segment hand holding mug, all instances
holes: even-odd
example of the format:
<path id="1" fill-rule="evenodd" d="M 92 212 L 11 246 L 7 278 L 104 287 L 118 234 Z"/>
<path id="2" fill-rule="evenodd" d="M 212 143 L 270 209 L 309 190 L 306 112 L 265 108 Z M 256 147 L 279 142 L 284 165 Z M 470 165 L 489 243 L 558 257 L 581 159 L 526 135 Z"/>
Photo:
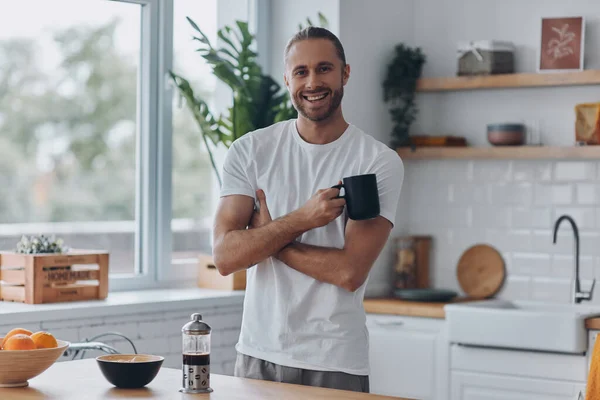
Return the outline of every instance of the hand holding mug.
<path id="1" fill-rule="evenodd" d="M 311 224 L 312 228 L 316 228 L 327 225 L 330 222 L 334 220 L 342 214 L 346 203 L 346 200 L 338 196 L 340 191 L 336 188 L 320 189 L 298 210 L 303 213 L 303 218 Z"/>

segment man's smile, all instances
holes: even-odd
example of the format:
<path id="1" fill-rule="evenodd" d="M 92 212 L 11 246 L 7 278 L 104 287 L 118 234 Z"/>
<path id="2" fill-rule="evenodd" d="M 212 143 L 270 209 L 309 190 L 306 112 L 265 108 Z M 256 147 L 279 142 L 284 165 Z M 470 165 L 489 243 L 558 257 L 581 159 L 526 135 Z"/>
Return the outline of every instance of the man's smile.
<path id="1" fill-rule="evenodd" d="M 322 92 L 318 93 L 313 93 L 301 96 L 306 100 L 311 103 L 316 104 L 320 103 L 328 97 L 329 93 L 330 92 Z"/>

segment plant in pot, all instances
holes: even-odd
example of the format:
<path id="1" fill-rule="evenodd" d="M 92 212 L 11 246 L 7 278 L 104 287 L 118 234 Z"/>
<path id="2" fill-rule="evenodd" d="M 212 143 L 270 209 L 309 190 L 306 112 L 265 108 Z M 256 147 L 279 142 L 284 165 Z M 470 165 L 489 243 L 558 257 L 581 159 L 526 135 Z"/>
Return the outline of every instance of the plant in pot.
<path id="1" fill-rule="evenodd" d="M 211 67 L 214 75 L 231 89 L 232 100 L 231 105 L 224 114 L 218 115 L 209 107 L 207 101 L 197 94 L 185 78 L 173 71 L 168 72 L 179 94 L 189 109 L 198 127 L 210 159 L 213 170 L 221 187 L 222 183 L 213 153 L 218 146 L 229 148 L 236 139 L 254 130 L 269 126 L 274 123 L 297 117 L 297 112 L 291 102 L 288 92 L 279 85 L 271 76 L 264 74 L 261 67 L 256 61 L 258 54 L 253 50 L 255 37 L 249 30 L 247 21 L 236 21 L 234 26 L 225 26 L 216 33 L 222 44 L 219 48 L 212 45 L 207 37 L 193 20 L 187 17 L 189 23 L 197 34 L 193 39 L 199 43 L 198 52 Z M 199 254 L 199 269 L 196 286 L 215 289 L 245 290 L 245 270 L 223 278 L 217 271 L 211 255 Z M 324 14 L 318 13 L 320 27 L 327 27 L 328 22 Z M 305 22 L 309 26 L 314 26 L 308 17 Z M 303 24 L 298 24 L 298 30 L 303 29 Z"/>
<path id="2" fill-rule="evenodd" d="M 68 253 L 70 249 L 64 245 L 64 241 L 60 238 L 56 239 L 54 235 L 49 237 L 45 235 L 41 234 L 39 235 L 30 235 L 32 236 L 23 235 L 17 244 L 14 252 L 21 254 L 63 254 Z M 71 266 L 57 267 L 51 266 L 47 266 L 42 269 L 46 271 L 55 270 L 63 270 L 67 271 L 71 270 Z"/>
<path id="3" fill-rule="evenodd" d="M 417 82 L 421 75 L 423 66 L 427 58 L 419 47 L 413 48 L 399 43 L 395 48 L 394 56 L 387 67 L 387 73 L 383 83 L 384 95 L 384 101 L 391 104 L 390 112 L 394 125 L 391 135 L 392 136 L 391 147 L 414 146 L 410 139 L 409 133 L 410 127 L 416 118 L 418 111 L 415 100 L 415 95 Z"/>
<path id="4" fill-rule="evenodd" d="M 234 27 L 226 26 L 219 30 L 217 34 L 223 45 L 215 48 L 207 37 L 191 18 L 185 17 L 197 34 L 192 39 L 199 42 L 198 52 L 211 67 L 214 75 L 231 89 L 232 102 L 226 113 L 218 116 L 211 110 L 206 101 L 195 93 L 188 80 L 173 71 L 168 72 L 179 94 L 184 100 L 198 126 L 205 146 L 209 155 L 211 164 L 220 186 L 222 182 L 212 151 L 220 144 L 228 148 L 237 139 L 247 133 L 288 119 L 297 117 L 297 113 L 293 106 L 286 90 L 281 91 L 281 87 L 271 76 L 264 74 L 256 59 L 258 54 L 253 50 L 255 37 L 249 30 L 248 23 L 243 21 L 236 21 Z M 318 13 L 320 26 L 325 27 L 329 24 L 323 14 Z M 307 25 L 312 26 L 311 20 L 307 18 Z M 299 30 L 304 27 L 299 23 Z"/>

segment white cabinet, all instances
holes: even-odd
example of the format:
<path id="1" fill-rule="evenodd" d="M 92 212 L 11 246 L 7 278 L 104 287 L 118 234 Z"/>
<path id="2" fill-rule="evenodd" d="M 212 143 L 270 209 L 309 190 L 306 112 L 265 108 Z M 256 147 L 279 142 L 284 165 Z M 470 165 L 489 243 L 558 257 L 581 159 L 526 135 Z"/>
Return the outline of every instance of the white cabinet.
<path id="1" fill-rule="evenodd" d="M 367 314 L 367 325 L 369 330 L 370 362 L 371 371 L 370 378 L 370 385 L 371 393 L 424 400 L 446 400 L 448 391 L 448 373 L 449 369 L 448 356 L 449 347 L 446 339 L 444 319 L 421 318 L 386 315 Z"/>
<path id="2" fill-rule="evenodd" d="M 452 400 L 577 400 L 579 391 L 585 395 L 585 385 L 582 383 L 521 377 L 493 374 L 458 372 L 452 372 Z"/>
<path id="3" fill-rule="evenodd" d="M 451 365 L 451 395 L 450 400 L 576 400 L 580 391 L 585 395 L 585 384 L 587 369 L 587 360 L 585 355 L 577 355 L 496 349 L 464 346 L 453 344 L 450 351 Z"/>

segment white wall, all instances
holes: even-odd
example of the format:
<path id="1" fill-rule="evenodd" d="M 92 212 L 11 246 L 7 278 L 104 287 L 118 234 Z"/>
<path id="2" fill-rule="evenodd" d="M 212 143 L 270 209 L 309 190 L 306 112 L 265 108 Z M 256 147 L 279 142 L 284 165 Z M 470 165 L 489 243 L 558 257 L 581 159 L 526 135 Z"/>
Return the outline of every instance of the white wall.
<path id="1" fill-rule="evenodd" d="M 339 37 L 345 49 L 347 61 L 351 68 L 350 79 L 345 89 L 343 105 L 344 117 L 350 122 L 384 143 L 389 144 L 392 124 L 387 107 L 383 100 L 382 84 L 387 68 L 387 64 L 393 56 L 394 46 L 400 42 L 411 43 L 413 39 L 414 21 L 414 4 L 412 0 L 343 0 L 340 9 L 340 28 Z M 390 240 L 372 269 L 367 289 L 366 296 L 387 295 L 392 288 L 393 240 Z M 402 190 L 398 215 L 392 237 L 407 232 L 408 210 L 406 206 L 409 190 L 405 184 Z"/>
<path id="2" fill-rule="evenodd" d="M 314 25 L 318 23 L 318 12 L 324 13 L 329 23 L 329 29 L 336 34 L 339 32 L 339 6 L 340 0 L 306 0 L 300 1 L 278 0 L 271 0 L 270 40 L 270 71 L 274 79 L 284 87 L 283 76 L 284 71 L 283 60 L 283 53 L 288 40 L 297 32 L 298 24 L 301 23 L 306 27 L 306 17 L 310 18 Z"/>

